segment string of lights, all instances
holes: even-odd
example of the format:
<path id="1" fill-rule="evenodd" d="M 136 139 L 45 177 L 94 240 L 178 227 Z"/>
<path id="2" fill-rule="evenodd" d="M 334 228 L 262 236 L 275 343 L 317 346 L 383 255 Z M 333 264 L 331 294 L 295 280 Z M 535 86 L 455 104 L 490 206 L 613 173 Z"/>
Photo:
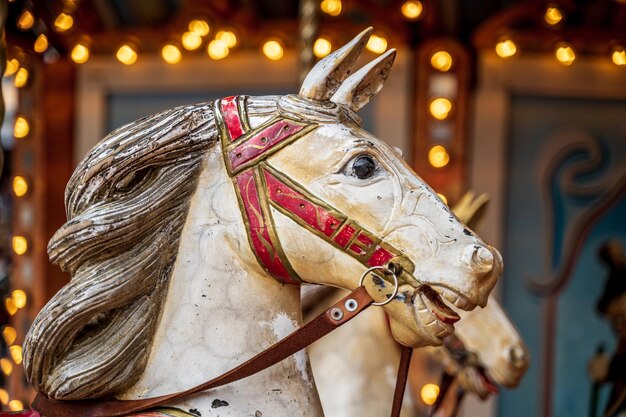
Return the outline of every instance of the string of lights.
<path id="1" fill-rule="evenodd" d="M 428 67 L 429 82 L 428 95 L 422 110 L 428 117 L 428 145 L 420 157 L 436 172 L 442 172 L 459 162 L 460 156 L 454 149 L 453 140 L 459 141 L 458 135 L 449 126 L 460 121 L 459 111 L 465 104 L 459 101 L 458 85 L 449 80 L 458 80 L 460 55 L 449 48 L 443 47 L 430 51 L 424 57 L 424 67 Z M 216 61 L 226 60 L 240 48 L 245 38 L 242 26 L 217 25 L 210 17 L 199 15 L 187 21 L 178 33 L 160 42 L 158 52 L 165 65 L 179 65 L 188 55 L 201 53 Z M 18 29 L 36 35 L 31 47 L 33 54 L 40 57 L 55 49 L 55 36 L 71 36 L 73 43 L 68 50 L 68 58 L 77 65 L 85 64 L 95 55 L 93 38 L 78 34 L 77 16 L 70 9 L 59 11 L 50 21 L 49 30 L 28 2 L 14 23 Z M 522 53 L 550 51 L 556 61 L 567 67 L 573 65 L 580 55 L 591 54 L 561 33 L 568 25 L 568 12 L 558 4 L 548 3 L 542 8 L 541 21 L 534 22 L 560 39 L 539 50 L 527 46 L 514 30 L 505 31 L 490 38 L 489 49 L 504 60 L 514 59 Z M 21 347 L 15 343 L 23 337 L 15 327 L 5 326 L 1 331 L 10 356 L 0 358 L 0 370 L 8 377 L 22 361 Z M 110 56 L 125 66 L 131 66 L 141 61 L 142 55 L 155 54 L 154 49 L 146 48 L 139 40 L 127 39 L 108 52 Z M 260 41 L 254 43 L 261 54 L 270 61 L 280 61 L 291 46 L 285 37 L 264 34 Z M 14 54 L 6 60 L 5 77 L 12 77 L 15 88 L 22 88 L 28 85 L 30 78 L 27 55 Z M 428 15 L 430 3 L 416 0 L 408 0 L 401 3 L 394 12 L 409 24 L 416 24 Z M 329 54 L 337 43 L 331 31 L 322 26 L 322 31 L 313 44 L 313 54 L 319 59 Z M 606 45 L 604 54 L 616 67 L 626 66 L 626 41 L 618 40 Z M 346 14 L 353 3 L 344 3 L 340 0 L 321 0 L 318 9 L 331 20 Z M 31 177 L 21 171 L 12 177 L 12 188 L 15 199 L 27 199 L 32 190 Z M 24 290 L 14 289 L 4 303 L 4 307 L 11 317 L 27 306 L 28 295 Z M 388 32 L 378 31 L 372 34 L 366 46 L 371 53 L 383 54 L 391 43 Z M 26 115 L 17 115 L 13 127 L 13 136 L 18 141 L 28 141 L 31 132 L 32 120 Z M 16 257 L 28 257 L 33 245 L 27 233 L 12 235 L 11 246 Z M 440 389 L 435 383 L 428 383 L 421 388 L 423 403 L 432 404 L 437 398 Z M 11 399 L 6 388 L 0 388 L 0 402 L 13 411 L 22 410 L 23 404 L 17 399 Z M 447 203 L 443 190 L 438 195 Z M 436 82 L 439 87 L 429 88 Z"/>

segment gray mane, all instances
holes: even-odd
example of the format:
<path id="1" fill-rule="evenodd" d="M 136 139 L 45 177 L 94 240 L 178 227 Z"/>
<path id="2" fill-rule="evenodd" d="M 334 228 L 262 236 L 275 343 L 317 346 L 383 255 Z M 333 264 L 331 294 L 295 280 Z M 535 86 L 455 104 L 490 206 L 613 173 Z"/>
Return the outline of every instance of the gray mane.
<path id="1" fill-rule="evenodd" d="M 77 167 L 67 186 L 65 200 L 68 220 L 54 235 L 48 245 L 49 259 L 71 274 L 71 281 L 54 296 L 38 315 L 28 333 L 24 345 L 24 367 L 27 378 L 38 391 L 51 398 L 68 400 L 100 397 L 114 395 L 133 385 L 144 370 L 178 250 L 178 243 L 200 172 L 202 159 L 218 139 L 211 102 L 174 108 L 133 122 L 116 130 L 103 139 Z"/>

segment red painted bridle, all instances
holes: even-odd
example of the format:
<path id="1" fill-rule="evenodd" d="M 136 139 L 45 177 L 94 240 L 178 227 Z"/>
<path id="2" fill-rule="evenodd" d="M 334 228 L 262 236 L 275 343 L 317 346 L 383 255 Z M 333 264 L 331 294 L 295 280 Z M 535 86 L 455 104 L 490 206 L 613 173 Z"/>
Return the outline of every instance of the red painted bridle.
<path id="1" fill-rule="evenodd" d="M 255 129 L 250 128 L 248 121 L 245 96 L 232 96 L 216 101 L 214 110 L 221 135 L 223 154 L 228 174 L 233 180 L 251 249 L 266 272 L 278 281 L 285 284 L 300 284 L 302 280 L 293 269 L 284 252 L 275 229 L 270 207 L 274 208 L 300 225 L 340 250 L 350 255 L 368 268 L 388 265 L 391 260 L 400 256 L 401 252 L 383 241 L 341 212 L 312 194 L 292 179 L 272 168 L 267 159 L 283 148 L 316 129 L 319 125 L 313 122 L 306 122 L 279 115 Z"/>

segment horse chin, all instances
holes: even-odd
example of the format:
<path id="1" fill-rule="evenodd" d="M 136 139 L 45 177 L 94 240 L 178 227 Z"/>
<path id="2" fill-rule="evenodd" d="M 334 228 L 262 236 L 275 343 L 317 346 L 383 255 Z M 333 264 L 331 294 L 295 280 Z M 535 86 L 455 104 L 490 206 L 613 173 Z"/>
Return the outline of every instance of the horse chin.
<path id="1" fill-rule="evenodd" d="M 390 319 L 390 326 L 393 337 L 401 344 L 415 348 L 426 346 L 438 346 L 443 344 L 443 339 L 454 332 L 454 323 L 460 319 L 456 312 L 445 304 L 436 291 L 427 286 L 416 288 L 406 285 L 399 287 L 399 294 L 412 295 L 405 300 L 405 306 L 410 310 L 409 314 L 414 317 L 414 326 L 408 326 L 400 321 L 393 318 Z"/>

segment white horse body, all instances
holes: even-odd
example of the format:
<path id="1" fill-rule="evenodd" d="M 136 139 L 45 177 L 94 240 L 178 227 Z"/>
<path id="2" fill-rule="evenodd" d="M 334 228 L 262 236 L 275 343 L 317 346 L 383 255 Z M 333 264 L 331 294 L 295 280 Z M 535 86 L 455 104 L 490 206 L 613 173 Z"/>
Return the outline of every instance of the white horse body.
<path id="1" fill-rule="evenodd" d="M 134 399 L 181 391 L 221 374 L 285 337 L 302 324 L 299 288 L 274 281 L 253 251 L 241 190 L 235 191 L 236 174 L 219 138 L 227 138 L 221 119 L 232 116 L 219 109 L 205 105 L 182 107 L 137 121 L 110 134 L 85 158 L 69 182 L 66 197 L 69 221 L 55 234 L 49 246 L 50 258 L 72 273 L 72 281 L 51 300 L 36 319 L 25 341 L 24 361 L 26 373 L 36 389 L 54 400 L 71 400 L 114 395 L 122 399 Z M 462 310 L 484 305 L 503 268 L 500 255 L 461 223 L 438 197 L 385 143 L 362 130 L 355 112 L 380 90 L 396 54 L 392 49 L 347 79 L 372 30 L 366 30 L 350 43 L 322 60 L 305 80 L 299 96 L 241 98 L 236 106 L 251 131 L 274 117 L 307 125 L 306 135 L 286 134 L 296 140 L 265 156 L 255 175 L 270 167 L 312 195 L 307 201 L 316 201 L 347 217 L 339 227 L 355 226 L 354 239 L 370 234 L 378 243 L 368 249 L 386 247 L 406 262 L 397 296 L 385 305 L 394 338 L 407 346 L 439 345 L 453 330 L 458 317 L 438 294 Z M 204 416 L 323 415 L 306 354 L 302 352 L 250 378 L 169 404 Z M 304 282 L 354 289 L 367 266 L 363 254 L 316 235 L 292 218 L 280 213 L 275 202 L 267 206 L 266 224 L 272 223 L 289 265 Z M 374 301 L 386 301 L 393 290 L 388 281 L 369 278 L 363 283 Z M 241 143 L 252 148 L 244 134 Z"/>
<path id="2" fill-rule="evenodd" d="M 265 273 L 249 248 L 245 231 L 231 182 L 224 168 L 220 148 L 215 148 L 208 156 L 189 210 L 167 298 L 146 369 L 137 383 L 120 397 L 124 399 L 146 398 L 190 388 L 227 371 L 288 335 L 302 324 L 299 300 L 299 287 L 281 285 Z M 254 376 L 180 401 L 171 405 L 184 410 L 196 409 L 204 416 L 217 412 L 221 417 L 253 415 L 258 411 L 264 415 L 274 416 L 289 415 L 291 410 L 301 410 L 303 416 L 323 416 L 306 353 L 303 351 Z"/>

